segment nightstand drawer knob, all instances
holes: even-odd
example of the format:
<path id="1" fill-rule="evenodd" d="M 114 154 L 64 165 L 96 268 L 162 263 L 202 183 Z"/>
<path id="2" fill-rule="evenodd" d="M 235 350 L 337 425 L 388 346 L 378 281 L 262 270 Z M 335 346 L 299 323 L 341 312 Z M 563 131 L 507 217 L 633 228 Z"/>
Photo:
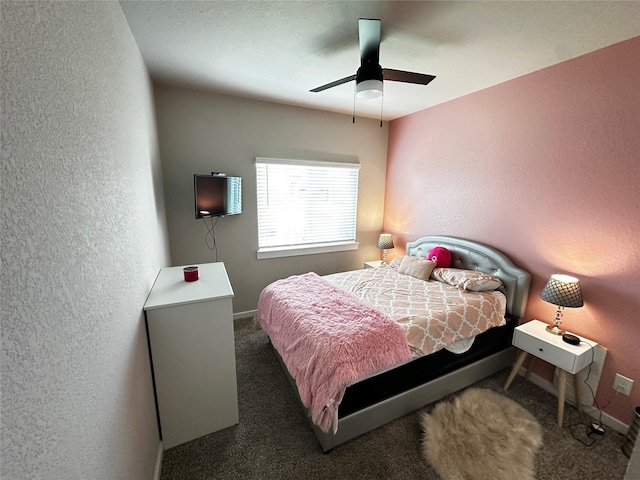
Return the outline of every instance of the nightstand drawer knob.
<path id="1" fill-rule="evenodd" d="M 544 351 L 543 348 L 539 348 L 539 351 L 542 352 Z"/>

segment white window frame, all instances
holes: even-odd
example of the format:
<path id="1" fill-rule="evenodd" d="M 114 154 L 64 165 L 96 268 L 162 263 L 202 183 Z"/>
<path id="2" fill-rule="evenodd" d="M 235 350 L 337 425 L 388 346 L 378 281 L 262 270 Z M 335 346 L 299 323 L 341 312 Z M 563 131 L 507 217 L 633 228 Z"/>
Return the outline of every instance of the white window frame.
<path id="1" fill-rule="evenodd" d="M 267 247 L 259 247 L 257 253 L 257 259 L 265 259 L 334 252 L 342 251 L 355 250 L 359 247 L 356 239 L 357 217 L 357 202 L 359 183 L 358 177 L 355 195 L 354 216 L 354 231 L 352 240 L 335 242 L 326 242 L 314 244 L 298 244 Z M 322 161 L 260 157 L 256 157 L 256 190 L 258 202 L 260 197 L 258 174 L 258 164 L 275 165 L 292 165 L 318 167 L 341 168 L 347 168 L 359 171 L 361 167 L 359 163 L 346 163 Z M 257 213 L 258 229 L 260 229 L 260 219 L 259 206 L 258 204 Z"/>

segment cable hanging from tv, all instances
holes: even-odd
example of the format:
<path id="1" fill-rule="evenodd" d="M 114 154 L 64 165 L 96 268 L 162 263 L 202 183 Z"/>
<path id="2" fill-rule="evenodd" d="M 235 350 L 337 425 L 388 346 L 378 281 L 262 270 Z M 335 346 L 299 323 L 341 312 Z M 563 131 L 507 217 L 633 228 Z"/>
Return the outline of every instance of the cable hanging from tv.
<path id="1" fill-rule="evenodd" d="M 203 217 L 203 221 L 207 229 L 207 233 L 205 235 L 205 242 L 209 250 L 215 251 L 215 261 L 218 262 L 218 253 L 214 230 L 220 217 L 213 217 Z M 207 219 L 208 218 L 210 223 L 207 225 Z"/>

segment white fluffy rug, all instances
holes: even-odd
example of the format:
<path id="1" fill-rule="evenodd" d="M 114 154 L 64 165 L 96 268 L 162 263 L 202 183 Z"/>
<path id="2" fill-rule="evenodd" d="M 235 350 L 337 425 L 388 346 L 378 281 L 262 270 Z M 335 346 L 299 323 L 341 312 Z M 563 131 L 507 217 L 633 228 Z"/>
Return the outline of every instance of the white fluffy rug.
<path id="1" fill-rule="evenodd" d="M 534 458 L 537 451 L 542 444 L 542 430 L 536 419 L 518 403 L 489 389 L 469 388 L 449 402 L 441 402 L 428 414 L 422 414 L 421 423 L 424 434 L 422 449 L 423 455 L 444 480 L 535 480 Z"/>

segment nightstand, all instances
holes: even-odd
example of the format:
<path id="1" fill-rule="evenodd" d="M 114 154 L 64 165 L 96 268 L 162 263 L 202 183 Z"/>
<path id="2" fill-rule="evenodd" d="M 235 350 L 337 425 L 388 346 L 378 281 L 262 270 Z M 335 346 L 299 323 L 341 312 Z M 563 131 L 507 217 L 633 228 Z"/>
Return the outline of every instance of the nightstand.
<path id="1" fill-rule="evenodd" d="M 376 268 L 386 264 L 381 260 L 374 260 L 376 261 L 372 261 L 366 262 L 364 263 L 364 267 L 365 269 L 370 268 Z"/>
<path id="2" fill-rule="evenodd" d="M 593 349 L 598 343 L 582 337 L 580 345 L 572 345 L 563 341 L 561 335 L 555 335 L 546 331 L 547 324 L 538 320 L 532 320 L 515 328 L 512 344 L 521 351 L 502 390 L 507 390 L 521 367 L 528 354 L 535 356 L 559 368 L 558 391 L 558 411 L 557 425 L 562 428 L 565 401 L 566 373 L 573 374 L 578 409 L 582 412 L 581 395 L 582 380 L 579 373 L 592 362 L 594 354 Z"/>

